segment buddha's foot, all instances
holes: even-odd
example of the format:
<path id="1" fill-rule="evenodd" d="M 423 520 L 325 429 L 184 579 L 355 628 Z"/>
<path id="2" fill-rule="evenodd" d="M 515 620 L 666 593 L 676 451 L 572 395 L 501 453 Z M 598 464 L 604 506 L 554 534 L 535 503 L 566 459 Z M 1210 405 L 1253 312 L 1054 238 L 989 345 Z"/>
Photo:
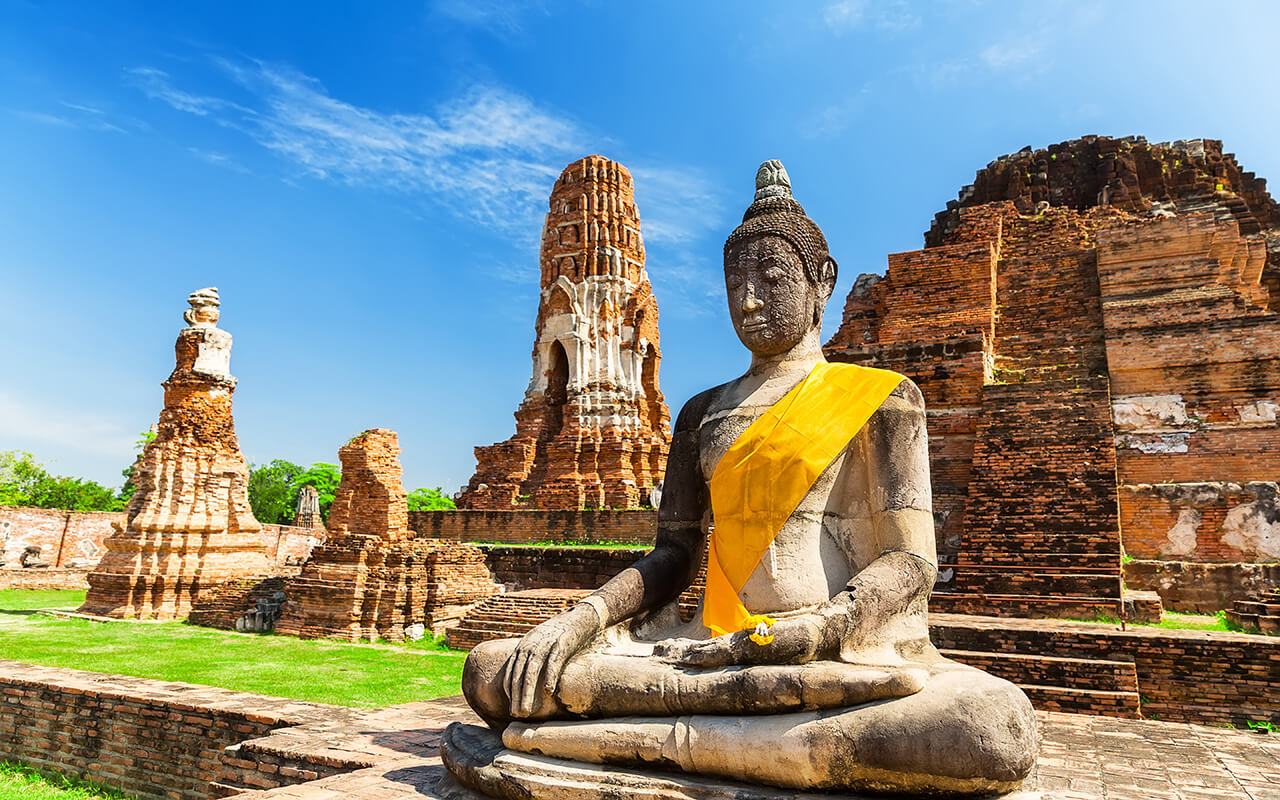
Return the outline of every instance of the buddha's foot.
<path id="1" fill-rule="evenodd" d="M 860 794 L 800 791 L 680 773 L 674 770 L 641 769 L 583 763 L 522 753 L 504 748 L 498 735 L 487 728 L 456 723 L 445 730 L 441 754 L 450 773 L 429 795 L 440 800 L 459 800 L 553 798 L 557 800 L 613 800 L 619 797 L 642 797 L 648 800 L 870 800 L 869 796 Z M 1015 793 L 985 795 L 1003 800 L 1062 800 L 1058 795 L 1019 791 Z"/>
<path id="2" fill-rule="evenodd" d="M 772 714 L 621 716 L 581 721 L 515 722 L 505 728 L 502 744 L 512 750 L 585 762 L 679 770 L 687 773 L 802 790 L 888 792 L 970 796 L 1011 791 L 1019 786 L 1034 764 L 1038 738 L 1034 712 L 1025 695 L 1013 684 L 973 669 L 956 665 L 939 665 L 924 689 L 911 695 L 851 707 Z"/>

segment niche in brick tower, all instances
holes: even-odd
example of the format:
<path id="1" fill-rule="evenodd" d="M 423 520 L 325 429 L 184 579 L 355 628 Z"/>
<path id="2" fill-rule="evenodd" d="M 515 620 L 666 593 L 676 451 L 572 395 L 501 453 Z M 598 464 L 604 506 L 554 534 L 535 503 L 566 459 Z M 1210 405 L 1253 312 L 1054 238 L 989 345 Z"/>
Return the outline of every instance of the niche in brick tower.
<path id="1" fill-rule="evenodd" d="M 460 507 L 475 509 L 541 508 L 545 509 L 638 508 L 648 503 L 651 487 L 661 481 L 670 439 L 670 415 L 659 387 L 658 310 L 645 270 L 645 253 L 631 175 L 622 165 L 599 156 L 590 156 L 568 166 L 556 182 L 549 201 L 540 254 L 540 299 L 532 358 L 532 378 L 516 414 L 516 435 L 504 442 L 476 449 L 477 470 L 460 497 Z"/>

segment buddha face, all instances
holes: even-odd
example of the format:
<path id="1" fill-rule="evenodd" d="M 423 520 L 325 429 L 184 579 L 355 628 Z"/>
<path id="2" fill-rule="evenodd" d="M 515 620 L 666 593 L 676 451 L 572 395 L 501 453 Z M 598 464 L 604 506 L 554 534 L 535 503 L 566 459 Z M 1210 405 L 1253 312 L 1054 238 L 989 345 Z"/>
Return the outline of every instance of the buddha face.
<path id="1" fill-rule="evenodd" d="M 789 242 L 779 236 L 763 235 L 745 241 L 733 247 L 726 255 L 724 269 L 730 316 L 739 339 L 754 354 L 766 357 L 782 354 L 798 345 L 814 325 L 817 292 L 806 277 L 802 259 Z"/>

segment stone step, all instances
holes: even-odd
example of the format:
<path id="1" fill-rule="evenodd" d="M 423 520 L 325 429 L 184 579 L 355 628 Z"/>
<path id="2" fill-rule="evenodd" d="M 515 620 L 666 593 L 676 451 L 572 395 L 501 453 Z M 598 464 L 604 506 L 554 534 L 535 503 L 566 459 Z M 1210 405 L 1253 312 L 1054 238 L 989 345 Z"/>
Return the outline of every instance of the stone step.
<path id="1" fill-rule="evenodd" d="M 1054 711 L 1133 719 L 1142 719 L 1139 692 L 1106 691 L 1054 686 L 1044 686 L 1016 684 L 1026 693 L 1034 708 L 1043 711 Z"/>
<path id="2" fill-rule="evenodd" d="M 1103 573 L 1062 572 L 1050 568 L 978 567 L 957 565 L 952 583 L 958 591 L 987 594 L 1067 595 L 1107 597 L 1120 595 L 1121 577 L 1118 571 L 1109 574 Z"/>
<path id="3" fill-rule="evenodd" d="M 1120 613 L 1120 598 L 1094 597 L 1067 597 L 1055 596 L 982 594 L 962 592 L 936 592 L 929 598 L 930 611 L 939 612 L 983 615 L 1001 617 L 1042 617 L 1089 620 L 1099 617 L 1118 617 Z"/>
<path id="4" fill-rule="evenodd" d="M 537 625 L 570 608 L 591 590 L 571 589 L 535 589 L 494 595 L 471 609 L 456 626 L 447 633 L 446 642 L 450 648 L 468 650 L 484 641 L 522 636 Z"/>
<path id="5" fill-rule="evenodd" d="M 1138 692 L 1138 682 L 1135 662 L 1032 654 L 945 649 L 940 651 L 948 658 L 983 670 L 1020 685 L 1061 686 L 1084 690 L 1093 690 L 1109 692 Z"/>

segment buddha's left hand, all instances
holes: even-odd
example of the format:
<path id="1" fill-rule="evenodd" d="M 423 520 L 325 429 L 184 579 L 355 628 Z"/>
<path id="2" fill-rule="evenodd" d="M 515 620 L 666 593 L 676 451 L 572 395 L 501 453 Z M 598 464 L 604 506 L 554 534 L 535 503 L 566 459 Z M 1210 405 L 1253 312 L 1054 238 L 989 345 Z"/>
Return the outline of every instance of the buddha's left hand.
<path id="1" fill-rule="evenodd" d="M 758 644 L 750 639 L 751 631 L 742 631 L 703 641 L 677 640 L 658 644 L 655 648 L 655 655 L 671 663 L 689 667 L 712 668 L 745 664 L 796 664 L 815 660 L 821 640 L 821 618 L 811 614 L 776 622 L 771 629 L 773 639 L 767 644 Z"/>

